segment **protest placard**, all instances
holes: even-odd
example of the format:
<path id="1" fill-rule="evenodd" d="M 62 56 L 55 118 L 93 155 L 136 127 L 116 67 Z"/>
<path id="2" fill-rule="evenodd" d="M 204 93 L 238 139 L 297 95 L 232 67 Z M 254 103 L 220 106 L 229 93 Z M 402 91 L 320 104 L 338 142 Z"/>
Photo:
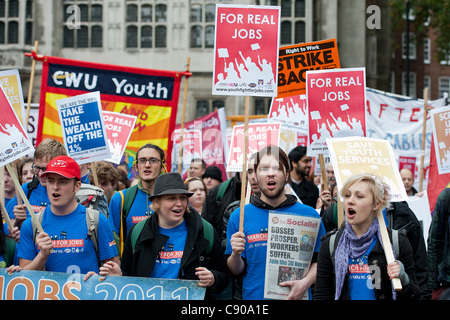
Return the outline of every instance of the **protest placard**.
<path id="1" fill-rule="evenodd" d="M 432 217 L 429 205 L 428 195 L 427 191 L 423 191 L 423 195 L 419 197 L 420 196 L 414 196 L 408 197 L 407 202 L 409 207 L 413 211 L 421 225 L 425 244 L 427 247 L 427 243 L 430 225 L 431 225 Z"/>
<path id="2" fill-rule="evenodd" d="M 327 142 L 338 188 L 340 190 L 347 179 L 354 175 L 363 173 L 374 174 L 382 177 L 389 186 L 392 197 L 391 201 L 395 202 L 407 200 L 407 195 L 398 168 L 391 144 L 385 140 L 361 137 L 350 137 L 346 138 L 328 138 Z"/>
<path id="3" fill-rule="evenodd" d="M 185 123 L 185 130 L 201 130 L 202 144 L 202 150 L 201 157 L 208 166 L 213 165 L 217 166 L 222 172 L 222 177 L 223 181 L 227 180 L 228 178 L 226 174 L 226 158 L 228 146 L 226 142 L 226 123 L 225 108 L 219 108 L 218 110 L 196 119 Z M 181 126 L 177 124 L 176 129 L 180 128 Z M 176 172 L 179 170 L 172 170 L 172 172 Z"/>
<path id="4" fill-rule="evenodd" d="M 63 132 L 63 139 L 68 155 L 80 164 L 96 161 L 103 160 L 111 157 L 102 113 L 100 95 L 99 91 L 57 100 L 56 102 L 61 125 Z"/>
<path id="5" fill-rule="evenodd" d="M 244 152 L 246 152 L 248 160 L 252 154 L 259 151 L 263 148 L 269 145 L 279 145 L 280 135 L 280 124 L 276 123 L 268 124 L 270 123 L 252 123 L 248 125 L 248 145 L 247 149 L 244 148 L 244 125 L 238 125 L 233 127 L 232 137 L 228 157 L 228 161 L 227 172 L 241 172 L 244 159 Z"/>
<path id="6" fill-rule="evenodd" d="M 10 70 L 0 71 L 0 84 L 3 88 L 18 118 L 26 128 L 26 115 L 24 111 L 23 113 L 24 105 L 23 94 L 19 72 L 16 68 L 15 70 Z"/>
<path id="7" fill-rule="evenodd" d="M 196 129 L 190 130 L 184 130 L 183 135 L 183 139 L 182 146 L 180 146 L 181 138 L 181 129 L 175 129 L 172 135 L 173 144 L 172 157 L 172 172 L 179 172 L 178 168 L 179 158 L 179 151 L 181 147 L 183 150 L 182 166 L 180 175 L 183 175 L 187 172 L 193 159 L 202 159 L 202 134 L 201 130 Z"/>
<path id="8" fill-rule="evenodd" d="M 269 211 L 269 217 L 266 266 L 265 277 L 264 298 L 271 299 L 286 299 L 290 291 L 290 287 L 282 287 L 278 285 L 282 282 L 300 280 L 308 273 L 314 251 L 321 220 L 317 218 L 305 217 L 293 213 L 273 211 Z M 308 291 L 307 290 L 303 299 L 309 300 Z"/>
<path id="9" fill-rule="evenodd" d="M 416 166 L 416 161 L 417 161 L 416 157 L 409 157 L 399 156 L 399 170 L 401 170 L 405 168 L 411 170 L 411 171 L 413 174 L 413 178 L 416 178 L 418 173 L 417 171 L 418 169 Z"/>
<path id="10" fill-rule="evenodd" d="M 304 95 L 295 95 L 285 98 L 273 98 L 272 101 L 268 117 L 268 122 L 273 123 L 279 123 L 283 124 L 283 126 L 295 131 L 302 133 L 308 133 L 308 115 L 306 96 Z"/>
<path id="11" fill-rule="evenodd" d="M 109 147 L 111 154 L 111 158 L 105 160 L 116 164 L 120 164 L 121 160 L 129 139 L 134 128 L 137 117 L 133 115 L 129 115 L 116 112 L 107 111 L 103 111 L 103 118 Z"/>
<path id="12" fill-rule="evenodd" d="M 347 69 L 341 69 L 310 71 L 306 72 L 307 94 L 307 100 L 309 115 L 308 121 L 309 135 L 309 141 L 307 152 L 308 156 L 316 156 L 320 154 L 328 154 L 328 149 L 326 143 L 326 138 L 333 138 L 353 136 L 364 137 L 366 132 L 365 99 L 365 68 L 351 68 Z"/>
<path id="13" fill-rule="evenodd" d="M 295 95 L 306 94 L 306 71 L 340 68 L 340 64 L 337 45 L 335 39 L 326 40 L 299 44 L 283 47 L 279 49 L 278 80 L 278 93 L 277 98 L 281 98 Z"/>
<path id="14" fill-rule="evenodd" d="M 432 120 L 433 135 L 435 151 L 437 165 L 439 174 L 443 174 L 450 173 L 450 105 L 445 107 L 431 110 L 430 113 Z"/>
<path id="15" fill-rule="evenodd" d="M 114 276 L 108 277 L 103 281 L 99 281 L 99 276 L 95 275 L 83 282 L 83 275 L 79 274 L 39 271 L 29 271 L 23 270 L 9 274 L 4 269 L 0 269 L 0 300 L 204 300 L 205 289 L 197 285 L 199 281 L 191 280 L 176 280 L 134 277 L 118 277 Z"/>
<path id="16" fill-rule="evenodd" d="M 0 166 L 4 166 L 30 153 L 34 152 L 34 148 L 25 131 L 20 120 L 15 112 L 11 103 L 4 89 L 0 85 L 0 108 L 1 112 L 0 123 Z"/>
<path id="17" fill-rule="evenodd" d="M 216 4 L 216 11 L 214 59 L 213 86 L 212 93 L 218 95 L 247 95 L 273 97 L 277 95 L 277 79 L 279 32 L 280 7 L 270 6 L 252 6 Z"/>

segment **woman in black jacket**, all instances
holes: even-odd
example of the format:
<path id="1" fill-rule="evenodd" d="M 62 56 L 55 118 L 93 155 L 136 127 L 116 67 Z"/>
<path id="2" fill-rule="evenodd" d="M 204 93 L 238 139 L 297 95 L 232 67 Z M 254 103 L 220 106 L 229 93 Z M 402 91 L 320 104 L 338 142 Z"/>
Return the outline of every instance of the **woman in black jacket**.
<path id="1" fill-rule="evenodd" d="M 377 176 L 366 174 L 361 174 L 348 179 L 341 191 L 344 201 L 345 224 L 337 231 L 331 232 L 324 237 L 318 256 L 317 273 L 314 295 L 314 299 L 321 300 L 345 300 L 418 299 L 420 295 L 420 289 L 417 283 L 414 271 L 413 253 L 409 241 L 403 233 L 399 233 L 399 250 L 396 254 L 396 260 L 388 265 L 381 242 L 380 226 L 376 217 L 388 206 L 390 198 L 388 186 Z M 402 291 L 393 291 L 390 281 L 395 278 L 399 278 L 402 285 Z"/>
<path id="2" fill-rule="evenodd" d="M 133 226 L 126 240 L 120 268 L 117 264 L 107 262 L 100 269 L 100 276 L 115 275 L 176 279 L 199 280 L 198 286 L 207 288 L 206 298 L 210 298 L 212 293 L 221 292 L 228 283 L 227 270 L 223 253 L 218 236 L 212 227 L 210 236 L 206 230 L 207 226 L 198 213 L 192 212 L 188 209 L 188 199 L 192 194 L 187 191 L 181 177 L 178 173 L 168 173 L 159 176 L 156 180 L 154 190 L 155 194 L 151 197 L 153 214 L 148 219 Z M 213 238 L 213 247 L 208 246 Z"/>

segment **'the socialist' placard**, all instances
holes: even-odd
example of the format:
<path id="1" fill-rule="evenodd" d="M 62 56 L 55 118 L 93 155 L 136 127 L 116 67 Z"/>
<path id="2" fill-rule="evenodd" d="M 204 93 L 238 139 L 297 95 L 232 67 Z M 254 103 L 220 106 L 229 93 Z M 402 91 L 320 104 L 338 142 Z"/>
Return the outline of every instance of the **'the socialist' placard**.
<path id="1" fill-rule="evenodd" d="M 227 95 L 260 96 L 273 97 L 277 95 L 277 79 L 279 32 L 280 7 L 268 6 L 257 6 L 227 5 L 217 4 L 216 8 L 215 49 L 213 87 L 212 93 L 218 95 Z"/>

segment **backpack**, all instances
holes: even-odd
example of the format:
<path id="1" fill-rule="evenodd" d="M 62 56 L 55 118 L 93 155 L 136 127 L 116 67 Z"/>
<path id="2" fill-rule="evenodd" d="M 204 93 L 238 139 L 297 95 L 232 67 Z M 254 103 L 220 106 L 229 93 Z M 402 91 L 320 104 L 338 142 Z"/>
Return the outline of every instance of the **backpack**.
<path id="1" fill-rule="evenodd" d="M 86 208 L 86 220 L 88 232 L 87 235 L 91 240 L 93 242 L 96 253 L 98 265 L 100 266 L 100 259 L 98 245 L 98 231 L 99 217 L 100 211 L 90 208 Z M 33 240 L 35 243 L 37 232 L 37 227 L 34 222 L 34 219 L 31 219 L 32 224 L 33 236 Z M 35 214 L 40 224 L 42 225 L 43 217 L 43 211 L 42 211 Z"/>
<path id="2" fill-rule="evenodd" d="M 240 200 L 236 200 L 228 205 L 225 210 L 222 219 L 223 225 L 223 229 L 221 233 L 220 238 L 221 243 L 224 250 L 225 251 L 227 244 L 227 227 L 229 219 L 233 211 L 240 207 Z"/>
<path id="3" fill-rule="evenodd" d="M 80 188 L 75 197 L 78 202 L 85 207 L 97 210 L 108 218 L 109 213 L 109 209 L 108 202 L 106 195 L 103 189 L 93 185 L 82 183 Z"/>
<path id="4" fill-rule="evenodd" d="M 207 249 L 207 254 L 209 254 L 212 250 L 213 245 L 214 241 L 214 230 L 211 224 L 202 218 L 203 226 L 203 235 L 209 242 Z M 134 255 L 136 242 L 140 235 L 147 219 L 136 224 L 132 231 L 131 235 L 131 239 L 132 251 Z"/>
<path id="5" fill-rule="evenodd" d="M 338 232 L 336 228 L 335 232 L 330 235 L 329 250 L 330 256 L 332 260 L 332 262 L 334 267 L 335 262 L 334 257 L 335 251 L 338 244 L 338 242 L 336 242 L 336 237 Z M 395 255 L 397 258 L 400 252 L 399 243 L 399 238 L 398 234 L 402 231 L 391 229 L 392 233 L 392 244 Z"/>

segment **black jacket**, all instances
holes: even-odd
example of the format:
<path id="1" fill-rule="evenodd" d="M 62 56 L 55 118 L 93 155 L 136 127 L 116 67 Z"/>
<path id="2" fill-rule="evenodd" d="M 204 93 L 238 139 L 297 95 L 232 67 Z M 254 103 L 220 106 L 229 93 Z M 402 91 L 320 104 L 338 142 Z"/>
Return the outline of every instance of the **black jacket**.
<path id="1" fill-rule="evenodd" d="M 205 267 L 213 273 L 215 278 L 215 283 L 211 288 L 207 288 L 206 294 L 206 298 L 210 297 L 211 293 L 216 293 L 222 291 L 228 283 L 227 269 L 221 245 L 216 232 L 214 232 L 214 243 L 211 252 L 207 255 L 208 240 L 203 237 L 203 223 L 199 214 L 191 212 L 186 212 L 184 216 L 187 225 L 188 233 L 181 263 L 178 279 L 199 280 L 195 273 L 197 267 Z M 122 257 L 121 268 L 124 275 L 142 277 L 149 277 L 155 265 L 159 253 L 162 247 L 168 239 L 168 237 L 158 232 L 158 214 L 153 214 L 147 219 L 140 235 L 136 242 L 134 255 L 132 251 L 131 236 L 134 226 L 130 230 L 129 235 L 126 240 Z"/>
<path id="2" fill-rule="evenodd" d="M 317 202 L 317 201 L 319 197 L 319 190 L 317 186 L 306 178 L 305 178 L 298 184 L 294 183 L 291 179 L 291 184 L 293 189 L 296 193 L 302 202 L 304 204 L 313 207 L 315 210 Z"/>
<path id="3" fill-rule="evenodd" d="M 392 202 L 390 206 L 386 211 L 387 226 L 392 229 L 405 231 L 407 237 L 410 242 L 413 251 L 415 272 L 418 283 L 421 289 L 421 299 L 426 300 L 431 299 L 431 289 L 428 284 L 428 280 L 429 264 L 427 251 L 421 225 L 413 211 L 409 207 L 408 203 L 404 201 L 402 202 Z M 337 204 L 334 204 L 326 209 L 322 215 L 322 219 L 326 232 L 330 232 L 337 227 Z"/>
<path id="4" fill-rule="evenodd" d="M 330 235 L 336 231 L 327 233 L 322 239 L 322 243 L 318 255 L 317 274 L 313 299 L 318 300 L 334 300 L 335 292 L 335 271 L 332 259 L 331 259 L 329 246 L 330 242 Z M 414 270 L 413 253 L 409 241 L 403 233 L 399 232 L 399 254 L 397 259 L 403 263 L 405 270 L 411 280 L 408 285 L 403 287 L 403 291 L 397 292 L 397 300 L 415 299 L 419 299 L 420 295 L 420 289 L 417 283 Z M 381 277 L 380 286 L 374 285 L 376 300 L 392 300 L 392 291 L 391 282 L 387 273 L 387 261 L 381 244 L 378 240 L 376 244 L 369 254 L 368 261 L 369 267 L 379 266 L 379 272 L 375 272 L 371 277 L 375 277 L 378 273 Z M 349 300 L 349 295 L 348 278 L 349 274 L 347 272 L 344 282 L 340 297 L 340 300 Z M 340 228 L 335 240 L 335 247 L 336 247 L 344 229 Z M 392 235 L 388 228 L 389 236 Z"/>
<path id="5" fill-rule="evenodd" d="M 202 217 L 209 222 L 215 228 L 219 235 L 226 231 L 226 226 L 223 221 L 223 215 L 228 205 L 237 200 L 240 200 L 241 196 L 241 186 L 242 184 L 238 176 L 234 176 L 231 180 L 227 188 L 225 193 L 221 199 L 218 199 L 218 194 L 221 184 L 218 185 L 209 190 L 202 210 Z"/>

